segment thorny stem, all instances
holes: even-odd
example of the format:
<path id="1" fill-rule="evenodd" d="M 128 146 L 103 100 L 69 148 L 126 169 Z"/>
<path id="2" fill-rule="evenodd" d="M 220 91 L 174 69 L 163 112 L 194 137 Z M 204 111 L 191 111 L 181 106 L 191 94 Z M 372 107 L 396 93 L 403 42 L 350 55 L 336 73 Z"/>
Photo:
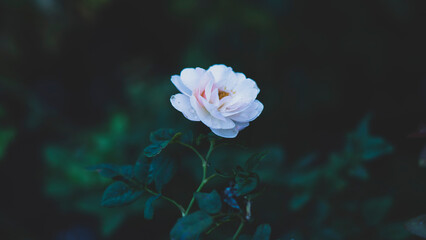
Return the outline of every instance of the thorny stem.
<path id="1" fill-rule="evenodd" d="M 175 205 L 180 211 L 183 217 L 184 215 L 185 217 L 185 210 L 182 206 L 172 199 L 170 198 L 155 192 L 150 189 L 146 187 L 144 189 L 148 192 L 156 196 L 160 195 L 160 197 L 167 201 L 168 201 Z"/>
<path id="2" fill-rule="evenodd" d="M 211 153 L 213 151 L 214 147 L 214 142 L 210 140 L 210 146 L 205 158 L 192 146 L 181 142 L 178 142 L 182 145 L 189 148 L 196 153 L 199 158 L 201 159 L 202 163 L 203 172 L 202 176 L 202 180 L 199 186 L 196 191 L 196 193 L 201 191 L 202 189 L 208 182 L 210 180 L 216 176 L 216 174 L 214 174 L 208 177 L 206 176 L 207 172 L 207 163 Z M 184 216 L 188 214 L 191 208 L 195 201 L 195 196 L 194 194 L 186 210 L 183 215 Z"/>

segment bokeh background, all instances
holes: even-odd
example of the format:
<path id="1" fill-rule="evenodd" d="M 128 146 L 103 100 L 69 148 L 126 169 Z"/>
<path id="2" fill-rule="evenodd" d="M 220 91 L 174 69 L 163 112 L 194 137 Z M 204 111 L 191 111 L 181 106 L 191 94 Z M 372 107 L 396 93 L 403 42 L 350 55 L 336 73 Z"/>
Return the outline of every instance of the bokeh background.
<path id="1" fill-rule="evenodd" d="M 269 149 L 271 153 L 264 167 L 264 192 L 253 205 L 254 224 L 245 229 L 246 233 L 253 233 L 256 224 L 267 222 L 272 226 L 273 239 L 416 239 L 409 235 L 402 226 L 403 222 L 426 212 L 426 170 L 418 165 L 419 155 L 425 140 L 407 138 L 426 118 L 426 2 L 413 0 L 314 1 L 276 0 L 221 0 L 215 1 L 193 0 L 138 1 L 124 0 L 1 0 L 0 5 L 0 239 L 167 239 L 169 230 L 179 216 L 167 203 L 162 203 L 153 221 L 143 220 L 143 203 L 119 209 L 107 209 L 100 206 L 102 191 L 109 182 L 84 168 L 97 163 L 133 163 L 147 144 L 150 132 L 162 126 L 207 133 L 206 127 L 199 123 L 191 123 L 170 106 L 169 97 L 177 91 L 169 79 L 186 67 L 208 68 L 212 64 L 223 63 L 255 80 L 261 90 L 258 99 L 266 105 L 263 114 L 238 136 L 237 142 L 246 146 L 252 151 Z M 369 120 L 369 132 L 392 145 L 392 151 L 360 165 L 362 169 L 352 171 L 352 165 L 334 168 L 330 156 L 347 148 L 349 132 L 354 132 L 366 116 Z M 190 152 L 176 149 L 179 169 L 171 185 L 164 191 L 186 203 L 198 180 L 199 165 Z M 309 179 L 296 187 L 288 183 L 300 168 L 307 168 L 304 178 L 313 172 L 331 173 L 340 177 L 333 177 L 320 188 L 312 188 Z M 217 161 L 230 166 L 248 156 L 247 149 L 233 150 L 234 156 L 229 156 L 230 148 L 216 154 Z M 231 224 L 222 234 L 232 234 L 236 227 Z M 228 184 L 217 182 L 215 186 L 223 187 Z"/>

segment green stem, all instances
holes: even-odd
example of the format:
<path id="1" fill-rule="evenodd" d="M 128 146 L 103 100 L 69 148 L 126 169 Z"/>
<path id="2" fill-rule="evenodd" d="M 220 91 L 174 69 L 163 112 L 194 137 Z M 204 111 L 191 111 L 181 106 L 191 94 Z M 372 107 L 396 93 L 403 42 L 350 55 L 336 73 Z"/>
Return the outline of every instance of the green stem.
<path id="1" fill-rule="evenodd" d="M 214 148 L 214 141 L 211 140 L 210 143 L 209 149 L 206 156 L 206 162 L 207 162 Z"/>
<path id="2" fill-rule="evenodd" d="M 232 239 L 235 240 L 236 240 L 244 226 L 244 221 L 242 218 L 239 226 Z"/>
<path id="3" fill-rule="evenodd" d="M 215 223 L 217 224 L 206 232 L 206 235 L 208 235 L 223 224 L 228 222 L 232 221 L 232 219 L 228 219 L 217 223 Z"/>
<path id="4" fill-rule="evenodd" d="M 196 191 L 196 193 L 201 191 L 204 186 L 208 181 L 206 178 L 207 165 L 206 162 L 203 162 L 203 175 L 202 180 L 199 186 Z M 186 216 L 189 212 L 191 208 L 195 201 L 195 194 L 194 194 L 185 212 L 185 214 Z M 211 175 L 210 177 L 207 179 L 210 179 Z"/>
<path id="5" fill-rule="evenodd" d="M 180 144 L 192 150 L 203 162 L 207 162 L 207 161 L 199 152 L 199 151 L 192 146 L 188 144 L 181 142 L 177 142 Z"/>
<path id="6" fill-rule="evenodd" d="M 214 147 L 214 142 L 210 140 L 210 146 L 205 159 L 193 146 L 180 142 L 179 143 L 184 146 L 189 148 L 195 152 L 200 158 L 202 161 L 202 165 L 203 171 L 202 180 L 200 184 L 195 193 L 200 192 L 204 186 L 208 183 L 209 179 L 210 180 L 217 175 L 215 174 L 214 174 L 208 177 L 206 177 L 207 173 L 207 162 Z M 187 208 L 185 212 L 184 211 L 184 216 L 188 214 L 193 205 L 195 201 L 195 195 L 194 193 Z"/>
<path id="7" fill-rule="evenodd" d="M 150 189 L 146 187 L 145 186 L 145 190 L 153 195 L 157 196 L 160 195 L 160 197 L 167 201 L 171 202 L 173 204 L 178 208 L 182 215 L 183 216 L 185 216 L 185 210 L 182 206 L 172 199 L 170 198 L 155 192 Z"/>

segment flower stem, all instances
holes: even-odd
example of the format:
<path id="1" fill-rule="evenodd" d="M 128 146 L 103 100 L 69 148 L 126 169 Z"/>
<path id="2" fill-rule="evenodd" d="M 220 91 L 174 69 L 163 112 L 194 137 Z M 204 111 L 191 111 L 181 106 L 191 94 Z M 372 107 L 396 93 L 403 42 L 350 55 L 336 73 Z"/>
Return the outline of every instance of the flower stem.
<path id="1" fill-rule="evenodd" d="M 207 162 L 207 161 L 199 152 L 199 151 L 192 146 L 190 145 L 179 141 L 178 143 L 192 150 L 203 162 Z"/>
<path id="2" fill-rule="evenodd" d="M 232 239 L 235 240 L 236 240 L 244 226 L 244 221 L 242 218 L 239 226 Z"/>
<path id="3" fill-rule="evenodd" d="M 160 195 L 160 197 L 167 201 L 171 202 L 173 204 L 178 208 L 182 215 L 183 216 L 185 216 L 185 210 L 182 206 L 172 199 L 161 194 L 157 193 L 146 187 L 144 189 L 148 192 L 152 194 L 153 195 L 157 196 Z"/>
<path id="4" fill-rule="evenodd" d="M 207 162 L 210 156 L 210 155 L 214 148 L 214 141 L 210 141 L 210 146 L 205 158 L 192 146 L 181 142 L 178 142 L 182 145 L 189 148 L 194 151 L 201 160 L 202 162 L 202 180 L 195 193 L 200 192 L 202 189 L 208 182 L 210 180 L 216 176 L 216 174 L 212 174 L 211 176 L 207 177 Z M 183 215 L 184 216 L 188 214 L 193 205 L 195 201 L 195 196 L 194 193 L 189 204 L 186 210 Z"/>

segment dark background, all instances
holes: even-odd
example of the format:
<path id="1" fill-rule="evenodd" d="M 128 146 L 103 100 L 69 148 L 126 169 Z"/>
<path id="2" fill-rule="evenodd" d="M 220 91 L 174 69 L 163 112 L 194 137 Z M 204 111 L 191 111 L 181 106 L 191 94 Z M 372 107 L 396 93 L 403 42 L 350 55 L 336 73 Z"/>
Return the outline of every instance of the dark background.
<path id="1" fill-rule="evenodd" d="M 165 237 L 178 216 L 167 214 L 167 208 L 150 223 L 137 215 L 128 218 L 110 234 L 102 234 L 99 229 L 101 217 L 74 208 L 69 197 L 61 198 L 45 190 L 49 182 L 57 183 L 57 179 L 48 177 L 62 165 L 51 165 L 45 160 L 51 146 L 74 153 L 80 151 L 96 132 L 107 140 L 106 130 L 111 118 L 118 113 L 118 124 L 128 125 L 119 146 L 114 145 L 110 148 L 123 148 L 118 155 L 111 155 L 109 146 L 91 162 L 108 162 L 104 155 L 114 159 L 119 155 L 121 162 L 133 162 L 148 140 L 149 132 L 159 127 L 190 127 L 199 131 L 207 131 L 200 123 L 188 123 L 168 102 L 169 96 L 177 91 L 168 80 L 187 66 L 207 68 L 212 64 L 223 63 L 255 80 L 261 90 L 258 99 L 266 106 L 262 115 L 238 136 L 238 141 L 250 147 L 273 145 L 284 149 L 289 163 L 312 151 L 324 156 L 343 147 L 345 136 L 368 114 L 372 115 L 371 134 L 383 137 L 394 146 L 393 154 L 368 165 L 372 177 L 359 192 L 368 196 L 376 193 L 391 194 L 394 198 L 392 209 L 386 219 L 390 221 L 403 221 L 426 212 L 426 171 L 418 166 L 418 156 L 424 140 L 407 138 L 426 118 L 426 33 L 426 1 L 378 0 L 358 1 L 230 0 L 208 1 L 184 0 L 153 1 L 107 0 L 1 0 L 0 6 L 0 132 L 13 132 L 0 159 L 0 235 L 4 239 L 160 239 Z M 274 239 L 310 217 L 308 213 L 292 214 L 291 222 L 285 212 L 271 223 Z M 94 194 L 100 199 L 103 186 L 96 177 L 85 190 Z M 352 239 L 376 239 L 372 228 L 364 229 Z M 67 192 L 77 191 L 81 186 L 69 181 Z M 279 201 L 275 203 L 277 212 L 285 205 Z M 276 191 L 277 198 L 291 193 Z M 182 173 L 177 178 L 189 182 Z M 72 196 L 84 194 L 74 192 Z"/>

